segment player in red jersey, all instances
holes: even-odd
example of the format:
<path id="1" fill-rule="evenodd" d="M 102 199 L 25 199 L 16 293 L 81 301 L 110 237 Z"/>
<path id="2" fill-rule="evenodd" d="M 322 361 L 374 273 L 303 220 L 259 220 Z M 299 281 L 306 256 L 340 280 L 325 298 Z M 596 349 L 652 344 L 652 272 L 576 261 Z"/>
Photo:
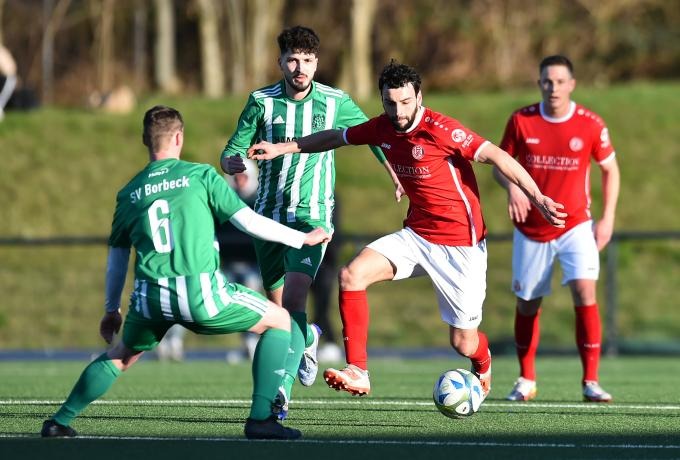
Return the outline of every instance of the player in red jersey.
<path id="1" fill-rule="evenodd" d="M 513 248 L 513 290 L 517 297 L 515 321 L 515 338 L 521 374 L 507 399 L 514 401 L 528 401 L 536 396 L 535 356 L 539 341 L 539 320 L 542 298 L 550 293 L 550 282 L 554 259 L 558 257 L 563 271 L 562 284 L 569 284 L 576 312 L 576 340 L 583 367 L 582 387 L 584 400 L 595 402 L 611 402 L 612 396 L 601 388 L 598 381 L 601 335 L 601 327 L 596 295 L 596 282 L 599 272 L 599 250 L 603 249 L 611 239 L 619 190 L 619 170 L 606 125 L 598 115 L 570 100 L 575 86 L 572 63 L 566 57 L 557 55 L 544 58 L 539 66 L 542 101 L 516 111 L 509 119 L 500 146 L 518 160 L 531 175 L 542 191 L 564 205 L 568 215 L 565 226 L 558 228 L 543 223 L 540 212 L 531 205 L 518 188 L 495 170 L 493 175 L 508 192 L 508 212 L 515 225 Z M 594 225 L 590 211 L 590 159 L 597 163 L 602 173 L 603 215 Z"/>
<path id="2" fill-rule="evenodd" d="M 542 194 L 527 172 L 510 156 L 454 119 L 423 107 L 419 75 L 410 67 L 392 62 L 383 69 L 378 83 L 385 113 L 362 124 L 343 130 L 327 130 L 283 144 L 260 143 L 252 146 L 248 154 L 255 159 L 269 159 L 286 153 L 319 152 L 349 144 L 358 145 L 364 144 L 380 146 L 411 201 L 403 229 L 372 242 L 340 271 L 340 309 L 348 366 L 341 370 L 327 369 L 323 375 L 331 388 L 361 395 L 371 392 L 367 364 L 368 307 L 366 288 L 379 281 L 396 280 L 427 274 L 431 279 L 437 295 L 441 319 L 449 325 L 450 344 L 460 355 L 470 358 L 473 372 L 480 378 L 486 395 L 490 389 L 491 359 L 486 335 L 477 330 L 482 318 L 482 307 L 486 286 L 486 231 L 480 205 L 479 195 L 471 160 L 494 165 L 525 193 L 552 225 L 564 225 L 562 206 Z"/>

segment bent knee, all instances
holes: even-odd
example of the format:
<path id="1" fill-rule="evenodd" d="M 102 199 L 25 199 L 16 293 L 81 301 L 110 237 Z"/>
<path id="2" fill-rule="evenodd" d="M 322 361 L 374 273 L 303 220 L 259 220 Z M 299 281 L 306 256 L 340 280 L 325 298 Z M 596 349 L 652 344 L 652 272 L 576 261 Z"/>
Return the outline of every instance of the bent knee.
<path id="1" fill-rule="evenodd" d="M 278 306 L 268 308 L 267 314 L 268 318 L 267 325 L 270 328 L 282 329 L 290 331 L 290 316 L 287 310 L 282 307 Z"/>

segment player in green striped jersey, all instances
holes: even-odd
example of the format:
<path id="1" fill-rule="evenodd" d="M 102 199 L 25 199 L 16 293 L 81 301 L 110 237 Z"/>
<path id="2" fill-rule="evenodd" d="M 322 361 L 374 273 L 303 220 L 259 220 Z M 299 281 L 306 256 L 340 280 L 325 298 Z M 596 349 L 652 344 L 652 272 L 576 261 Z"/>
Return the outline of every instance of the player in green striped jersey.
<path id="1" fill-rule="evenodd" d="M 243 160 L 249 147 L 258 141 L 280 142 L 287 141 L 326 129 L 354 126 L 367 120 L 366 116 L 348 95 L 341 90 L 313 81 L 318 62 L 319 38 L 313 30 L 299 25 L 282 31 L 277 40 L 280 50 L 279 65 L 284 78 L 279 82 L 255 91 L 250 96 L 242 112 L 235 132 L 222 152 L 221 165 L 225 173 L 232 174 L 244 171 Z M 288 400 L 296 376 L 299 372 L 301 384 L 308 386 L 314 382 L 317 369 L 315 351 L 320 330 L 308 325 L 305 310 L 309 289 L 324 255 L 325 246 L 307 247 L 300 250 L 273 243 L 259 241 L 255 246 L 264 286 L 269 299 L 289 309 L 293 320 L 291 328 L 291 354 L 287 362 L 284 383 L 285 394 L 280 395 L 282 408 L 279 418 L 285 418 Z M 256 212 L 288 226 L 303 231 L 319 225 L 331 232 L 335 180 L 334 151 L 330 150 L 319 154 L 290 156 L 259 163 L 259 190 L 254 208 Z M 379 148 L 371 147 L 375 156 L 384 166 L 395 184 L 397 201 L 403 192 L 396 176 Z"/>
<path id="2" fill-rule="evenodd" d="M 42 437 L 75 436 L 76 432 L 70 427 L 70 422 L 93 401 L 103 395 L 121 374 L 137 361 L 143 352 L 154 348 L 173 324 L 180 324 L 196 333 L 205 335 L 250 331 L 262 334 L 253 359 L 254 388 L 250 413 L 244 431 L 248 438 L 294 439 L 301 436 L 300 431 L 282 426 L 271 413 L 273 401 L 278 391 L 290 341 L 290 317 L 286 310 L 244 286 L 227 282 L 219 270 L 219 248 L 216 237 L 216 226 L 228 221 L 252 236 L 267 239 L 298 248 L 327 242 L 330 236 L 320 227 L 304 233 L 282 225 L 255 213 L 237 195 L 212 166 L 186 162 L 179 159 L 183 143 L 183 121 L 180 113 L 170 107 L 156 106 L 145 114 L 143 140 L 148 149 L 150 161 L 118 194 L 109 243 L 107 267 L 105 313 L 100 325 L 100 334 L 110 344 L 123 323 L 119 307 L 125 281 L 131 246 L 135 248 L 135 286 L 125 321 L 122 340 L 87 366 L 66 401 L 52 417 L 43 423 Z"/>

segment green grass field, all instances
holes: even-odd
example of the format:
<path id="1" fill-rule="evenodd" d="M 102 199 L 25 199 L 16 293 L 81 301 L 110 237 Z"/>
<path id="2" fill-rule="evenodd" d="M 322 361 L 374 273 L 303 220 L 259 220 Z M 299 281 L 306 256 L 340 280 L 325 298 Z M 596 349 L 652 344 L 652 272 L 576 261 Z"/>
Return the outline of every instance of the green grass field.
<path id="1" fill-rule="evenodd" d="M 57 409 L 84 367 L 84 362 L 0 362 L 0 458 L 95 458 L 99 459 L 248 458 L 388 458 L 396 460 L 410 458 L 561 459 L 680 458 L 680 374 L 676 360 L 654 357 L 604 359 L 601 368 L 601 382 L 616 397 L 613 404 L 588 404 L 580 401 L 580 366 L 577 356 L 543 357 L 538 360 L 539 397 L 530 403 L 510 403 L 503 400 L 516 375 L 516 359 L 505 356 L 494 360 L 493 391 L 478 413 L 466 419 L 452 420 L 439 414 L 431 401 L 432 384 L 444 369 L 469 366 L 465 360 L 421 359 L 417 360 L 377 359 L 371 361 L 373 391 L 370 397 L 360 398 L 332 391 L 319 380 L 311 388 L 295 387 L 288 424 L 303 430 L 303 440 L 291 442 L 246 441 L 241 433 L 248 409 L 251 380 L 248 364 L 230 365 L 215 361 L 189 361 L 177 365 L 145 359 L 123 375 L 103 399 L 89 407 L 73 424 L 82 437 L 78 439 L 40 439 L 37 434 L 43 420 Z"/>

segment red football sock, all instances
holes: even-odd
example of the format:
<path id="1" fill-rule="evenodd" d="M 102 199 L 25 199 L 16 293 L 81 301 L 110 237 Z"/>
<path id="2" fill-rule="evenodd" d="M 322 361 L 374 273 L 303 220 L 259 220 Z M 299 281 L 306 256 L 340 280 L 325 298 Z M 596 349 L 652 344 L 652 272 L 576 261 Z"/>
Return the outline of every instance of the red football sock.
<path id="1" fill-rule="evenodd" d="M 472 364 L 473 369 L 480 374 L 486 373 L 488 371 L 491 364 L 491 358 L 489 355 L 488 337 L 483 333 L 478 330 L 478 335 L 479 341 L 477 349 L 473 354 L 469 356 Z"/>
<path id="2" fill-rule="evenodd" d="M 540 339 L 540 324 L 539 320 L 541 311 L 540 307 L 535 315 L 526 316 L 521 314 L 517 311 L 515 313 L 515 340 L 517 356 L 520 366 L 520 376 L 526 379 L 536 381 L 535 359 Z"/>
<path id="3" fill-rule="evenodd" d="M 343 326 L 343 333 L 346 358 L 348 364 L 352 364 L 366 370 L 367 368 L 367 345 L 369 318 L 369 309 L 366 290 L 360 291 L 340 291 L 339 296 L 339 305 L 341 318 Z"/>
<path id="4" fill-rule="evenodd" d="M 601 350 L 601 327 L 598 304 L 575 306 L 576 318 L 576 342 L 582 362 L 583 370 L 583 381 L 598 381 L 598 376 L 599 362 Z"/>

